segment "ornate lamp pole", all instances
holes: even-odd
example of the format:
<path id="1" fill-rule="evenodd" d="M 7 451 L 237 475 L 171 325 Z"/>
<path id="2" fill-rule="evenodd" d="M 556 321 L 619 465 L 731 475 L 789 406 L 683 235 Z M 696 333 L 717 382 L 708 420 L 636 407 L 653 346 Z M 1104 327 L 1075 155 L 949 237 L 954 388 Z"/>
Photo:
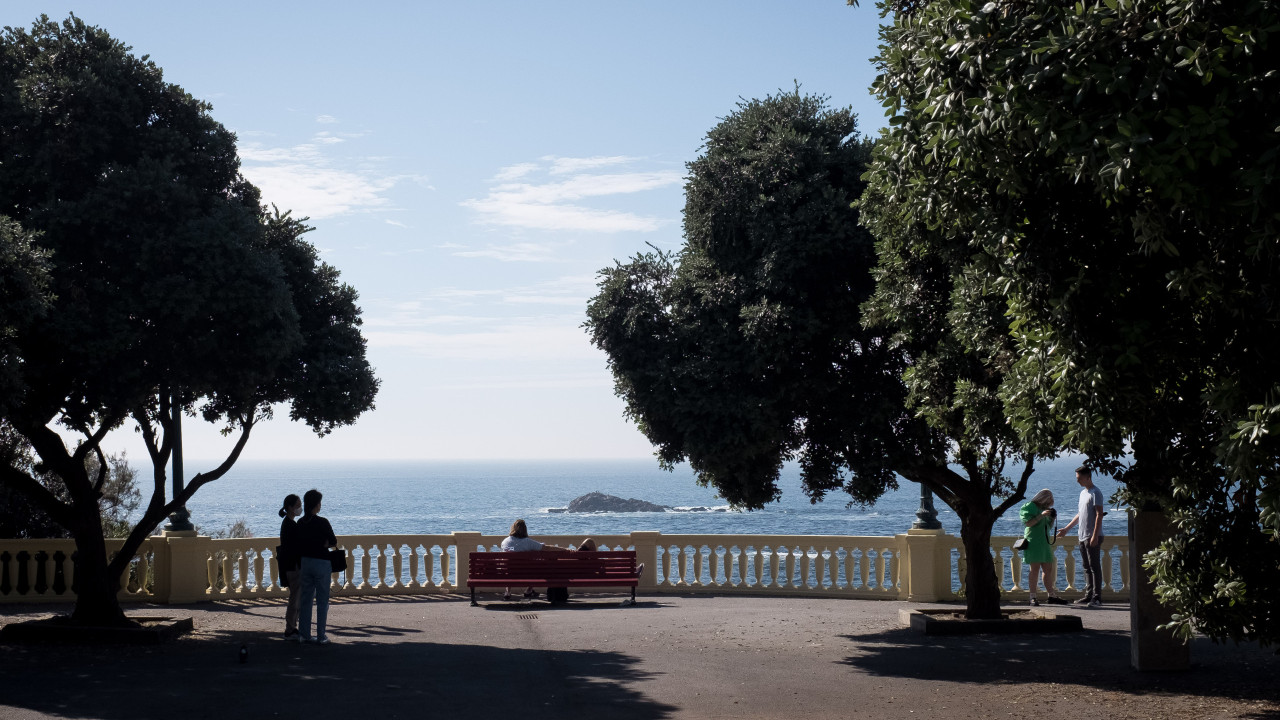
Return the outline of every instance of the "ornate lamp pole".
<path id="1" fill-rule="evenodd" d="M 175 498 L 184 490 L 182 443 L 181 424 L 182 411 L 181 406 L 175 393 L 174 400 L 171 404 L 172 416 L 172 430 L 174 434 L 174 440 L 172 458 L 172 468 L 173 478 L 172 482 L 173 494 Z M 168 532 L 191 532 L 196 530 L 190 520 L 190 514 L 183 502 L 170 516 L 170 521 L 163 529 Z"/>
<path id="2" fill-rule="evenodd" d="M 912 524 L 913 529 L 933 530 L 942 529 L 941 523 L 937 520 L 937 513 L 934 506 L 933 493 L 921 482 L 920 487 L 920 506 L 916 514 L 917 520 Z"/>

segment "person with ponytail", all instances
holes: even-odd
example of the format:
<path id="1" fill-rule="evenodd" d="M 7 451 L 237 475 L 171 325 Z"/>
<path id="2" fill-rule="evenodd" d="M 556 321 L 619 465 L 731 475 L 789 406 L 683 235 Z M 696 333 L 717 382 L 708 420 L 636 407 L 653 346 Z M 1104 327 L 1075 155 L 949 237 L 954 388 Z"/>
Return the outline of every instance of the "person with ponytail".
<path id="1" fill-rule="evenodd" d="M 299 636 L 298 621 L 301 590 L 299 577 L 301 562 L 297 524 L 295 518 L 302 514 L 303 502 L 297 494 L 290 494 L 285 497 L 279 514 L 282 519 L 277 557 L 278 576 L 282 585 L 289 588 L 289 596 L 285 618 L 286 630 L 284 639 L 294 639 Z"/>

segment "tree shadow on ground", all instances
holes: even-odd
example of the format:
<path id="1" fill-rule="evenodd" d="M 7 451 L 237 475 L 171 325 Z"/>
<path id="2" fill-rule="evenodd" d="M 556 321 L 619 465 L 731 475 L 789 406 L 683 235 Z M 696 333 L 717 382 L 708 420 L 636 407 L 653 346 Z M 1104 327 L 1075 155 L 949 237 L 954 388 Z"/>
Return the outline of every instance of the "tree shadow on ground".
<path id="1" fill-rule="evenodd" d="M 1137 696 L 1165 693 L 1208 699 L 1230 699 L 1275 704 L 1280 703 L 1280 692 L 1274 679 L 1280 676 L 1280 654 L 1252 645 L 1215 644 L 1201 637 L 1192 640 L 1192 668 L 1186 672 L 1140 673 L 1130 667 L 1130 634 L 1116 631 L 1091 631 L 1037 635 L 926 636 L 915 630 L 904 628 L 863 635 L 842 635 L 854 646 L 854 653 L 841 661 L 859 671 L 885 677 L 991 685 L 1019 686 L 1042 683 L 1121 692 Z M 1280 710 L 1267 710 L 1253 718 L 1280 718 Z"/>
<path id="2" fill-rule="evenodd" d="M 508 649 L 478 644 L 456 644 L 363 638 L 381 634 L 379 628 L 345 628 L 333 646 L 303 645 L 276 639 L 262 641 L 261 633 L 213 632 L 152 648 L 61 646 L 0 646 L 0 673 L 5 686 L 0 708 L 18 708 L 58 717 L 121 720 L 280 718 L 475 716 L 536 718 L 593 717 L 652 719 L 670 717 L 676 708 L 646 696 L 637 686 L 654 676 L 638 668 L 639 658 L 617 652 Z M 245 663 L 238 662 L 240 638 L 257 635 Z"/>

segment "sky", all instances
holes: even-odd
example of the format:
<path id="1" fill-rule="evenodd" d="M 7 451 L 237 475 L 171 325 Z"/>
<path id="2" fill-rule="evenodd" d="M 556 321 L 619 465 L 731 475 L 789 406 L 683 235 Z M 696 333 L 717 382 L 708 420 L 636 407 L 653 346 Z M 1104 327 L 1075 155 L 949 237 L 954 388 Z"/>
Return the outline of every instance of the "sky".
<path id="1" fill-rule="evenodd" d="M 254 430 L 242 459 L 426 459 L 637 458 L 653 452 L 615 395 L 605 355 L 592 346 L 582 326 L 599 270 L 650 248 L 680 247 L 685 164 L 699 156 L 704 135 L 740 101 L 794 89 L 829 96 L 832 107 L 852 106 L 866 135 L 884 127 L 884 112 L 870 92 L 880 19 L 873 3 L 851 8 L 843 0 L 651 2 L 229 2 L 209 3 L 4 0 L 0 25 L 28 27 L 42 13 L 59 20 L 71 13 L 106 31 L 163 67 L 165 79 L 212 105 L 212 116 L 237 134 L 243 173 L 272 205 L 310 219 L 309 240 L 359 293 L 370 360 L 382 382 L 376 409 L 322 439 L 287 418 L 287 409 Z M 187 458 L 219 459 L 234 442 L 195 418 L 182 427 Z M 108 437 L 105 448 L 140 461 L 147 455 L 134 427 L 128 425 Z"/>

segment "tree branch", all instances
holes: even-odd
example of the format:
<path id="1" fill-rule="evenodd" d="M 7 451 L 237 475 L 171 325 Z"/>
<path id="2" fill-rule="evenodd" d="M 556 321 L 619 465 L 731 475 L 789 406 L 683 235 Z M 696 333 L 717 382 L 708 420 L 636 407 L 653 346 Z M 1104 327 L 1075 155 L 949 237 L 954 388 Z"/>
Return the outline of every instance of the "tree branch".
<path id="1" fill-rule="evenodd" d="M 1030 477 L 1034 470 L 1035 456 L 1023 456 L 1025 466 L 1018 483 L 1013 493 L 1000 504 L 996 509 L 996 515 L 999 516 L 1014 505 L 1025 498 L 1025 493 Z"/>
<path id="2" fill-rule="evenodd" d="M 93 487 L 95 494 L 101 495 L 101 490 L 105 483 L 107 477 L 108 471 L 107 461 L 105 455 L 99 444 L 95 444 L 94 448 L 99 464 L 98 474 Z"/>
<path id="3" fill-rule="evenodd" d="M 74 460 L 82 464 L 87 456 L 89 451 L 97 448 L 104 437 L 111 429 L 119 424 L 121 416 L 113 416 L 107 421 L 101 422 L 98 429 L 91 434 L 85 432 L 88 442 L 81 444 L 76 450 L 72 456 Z"/>
<path id="4" fill-rule="evenodd" d="M 252 429 L 256 423 L 256 417 L 251 413 L 248 418 L 240 417 L 241 435 L 236 444 L 225 460 L 216 468 L 206 473 L 199 473 L 193 477 L 180 494 L 171 500 L 169 504 L 165 506 L 165 514 L 172 512 L 194 495 L 197 490 L 204 485 L 220 478 L 228 472 L 238 459 L 248 441 Z"/>
<path id="5" fill-rule="evenodd" d="M 69 505 L 59 500 L 50 490 L 29 474 L 7 463 L 0 467 L 0 482 L 20 492 L 32 500 L 53 520 L 63 527 L 69 529 L 72 524 L 72 513 Z"/>

